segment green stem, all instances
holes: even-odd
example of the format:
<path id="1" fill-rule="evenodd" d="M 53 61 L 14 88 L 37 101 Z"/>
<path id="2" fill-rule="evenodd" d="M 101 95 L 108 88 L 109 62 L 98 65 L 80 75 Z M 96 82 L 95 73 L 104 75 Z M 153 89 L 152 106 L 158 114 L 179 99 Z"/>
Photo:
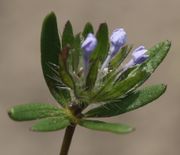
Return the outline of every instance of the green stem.
<path id="1" fill-rule="evenodd" d="M 68 153 L 72 139 L 75 129 L 76 125 L 74 124 L 70 124 L 72 125 L 69 125 L 66 129 L 62 145 L 61 150 L 59 155 L 68 155 Z"/>

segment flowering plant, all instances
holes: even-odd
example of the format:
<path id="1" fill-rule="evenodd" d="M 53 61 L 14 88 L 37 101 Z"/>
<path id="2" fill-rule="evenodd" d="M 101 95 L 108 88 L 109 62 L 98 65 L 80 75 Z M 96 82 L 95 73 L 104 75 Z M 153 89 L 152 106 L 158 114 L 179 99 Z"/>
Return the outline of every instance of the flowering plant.
<path id="1" fill-rule="evenodd" d="M 39 120 L 30 128 L 34 131 L 39 131 L 43 132 L 59 130 L 66 128 L 65 134 L 60 155 L 67 155 L 71 141 L 76 125 L 77 125 L 94 130 L 110 132 L 118 134 L 122 134 L 131 132 L 135 129 L 127 125 L 116 123 L 112 123 L 88 119 L 91 118 L 110 117 L 119 115 L 139 108 L 151 102 L 161 96 L 166 91 L 166 85 L 162 84 L 153 85 L 137 90 L 150 76 L 166 56 L 170 48 L 170 42 L 168 41 L 161 42 L 147 50 L 143 45 L 132 51 L 132 59 L 126 64 L 122 65 L 122 63 L 132 49 L 132 45 L 127 45 L 127 35 L 124 29 L 120 28 L 113 31 L 109 40 L 108 31 L 108 27 L 106 23 L 101 23 L 95 36 L 92 24 L 87 23 L 82 33 L 74 35 L 71 23 L 67 22 L 61 37 L 59 37 L 55 13 L 50 13 L 45 19 L 43 23 L 41 37 L 41 60 L 44 77 L 51 93 L 59 104 L 59 106 L 55 106 L 50 104 L 38 103 L 33 103 L 14 106 L 9 111 L 9 116 L 14 120 L 18 121 Z M 96 105 L 95 108 L 90 105 Z"/>

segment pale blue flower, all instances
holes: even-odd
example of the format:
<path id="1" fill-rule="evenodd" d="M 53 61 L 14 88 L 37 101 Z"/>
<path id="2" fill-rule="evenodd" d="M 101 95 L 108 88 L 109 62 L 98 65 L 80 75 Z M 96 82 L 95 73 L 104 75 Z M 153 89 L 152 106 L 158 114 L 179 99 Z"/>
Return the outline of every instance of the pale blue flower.
<path id="1" fill-rule="evenodd" d="M 139 46 L 139 47 L 135 49 L 132 53 L 132 59 L 125 65 L 125 69 L 126 68 L 132 67 L 138 64 L 140 64 L 147 60 L 149 56 L 147 53 L 148 50 L 144 48 L 146 47 L 143 46 Z"/>
<path id="2" fill-rule="evenodd" d="M 127 41 L 127 37 L 126 33 L 123 28 L 117 28 L 119 29 L 115 29 L 112 34 L 110 38 L 111 45 L 110 46 L 110 51 L 109 51 L 111 55 L 112 58 L 120 49 L 120 48 L 124 46 Z"/>
<path id="3" fill-rule="evenodd" d="M 93 35 L 95 34 L 89 33 L 83 43 L 82 42 L 81 48 L 83 49 L 85 56 L 87 53 L 87 55 L 91 54 L 91 53 L 95 48 L 97 44 L 97 40 L 95 36 Z"/>
<path id="4" fill-rule="evenodd" d="M 89 33 L 84 41 L 81 46 L 82 50 L 83 49 L 84 65 L 84 72 L 85 76 L 87 75 L 89 67 L 89 58 L 91 54 L 95 49 L 97 45 L 97 40 L 95 36 L 93 35 L 95 34 Z"/>
<path id="5" fill-rule="evenodd" d="M 110 46 L 109 53 L 103 64 L 101 68 L 101 70 L 102 72 L 104 68 L 106 68 L 111 60 L 120 49 L 121 48 L 125 45 L 127 41 L 127 37 L 126 33 L 123 28 L 119 28 L 117 29 L 116 29 L 113 31 L 111 36 L 110 37 Z"/>

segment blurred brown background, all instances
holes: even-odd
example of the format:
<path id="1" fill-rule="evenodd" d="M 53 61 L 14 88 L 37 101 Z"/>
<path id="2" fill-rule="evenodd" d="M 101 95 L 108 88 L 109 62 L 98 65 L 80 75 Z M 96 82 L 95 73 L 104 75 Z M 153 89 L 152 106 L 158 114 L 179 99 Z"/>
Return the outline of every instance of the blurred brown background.
<path id="1" fill-rule="evenodd" d="M 74 27 L 75 32 L 81 31 L 85 23 L 90 20 L 97 30 L 99 22 L 106 22 L 109 24 L 110 32 L 117 27 L 124 27 L 128 34 L 128 42 L 133 43 L 135 47 L 142 44 L 148 48 L 156 43 L 167 39 L 172 41 L 172 47 L 170 52 L 166 59 L 156 71 L 146 84 L 167 83 L 168 87 L 166 94 L 153 103 L 143 108 L 123 115 L 119 117 L 107 119 L 113 122 L 120 122 L 129 124 L 136 127 L 136 131 L 128 135 L 115 135 L 108 133 L 103 133 L 92 131 L 78 127 L 75 133 L 70 151 L 70 155 L 145 155 L 179 155 L 180 153 L 180 94 L 180 72 L 179 68 L 180 64 L 180 0 L 174 0 L 169 1 L 161 0 L 135 0 L 137 1 L 129 0 L 123 1 L 111 0 L 37 0 L 0 0 L 0 155 L 57 155 L 59 151 L 63 136 L 64 131 L 60 131 L 51 133 L 33 133 L 28 130 L 33 122 L 18 123 L 13 121 L 8 118 L 7 111 L 11 106 L 22 103 L 37 102 L 48 102 L 55 103 L 55 100 L 51 97 L 47 87 L 43 79 L 40 63 L 40 34 L 42 21 L 45 15 L 51 11 L 55 11 L 58 18 L 59 27 L 62 32 L 63 26 L 67 20 L 71 20 Z"/>

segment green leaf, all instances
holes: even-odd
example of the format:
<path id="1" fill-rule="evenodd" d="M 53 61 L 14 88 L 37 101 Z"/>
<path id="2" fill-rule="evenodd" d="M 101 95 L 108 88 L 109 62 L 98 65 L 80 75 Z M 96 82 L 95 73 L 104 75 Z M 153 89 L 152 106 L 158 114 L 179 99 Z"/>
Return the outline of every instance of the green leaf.
<path id="1" fill-rule="evenodd" d="M 64 47 L 59 56 L 59 71 L 60 77 L 63 83 L 68 87 L 72 89 L 75 89 L 75 86 L 74 81 L 72 76 L 69 72 L 67 64 L 67 62 L 69 54 L 69 49 L 67 46 L 65 49 Z"/>
<path id="2" fill-rule="evenodd" d="M 73 68 L 71 67 L 73 67 L 72 64 L 73 59 L 72 54 L 74 42 L 74 38 L 73 29 L 71 24 L 70 21 L 67 21 L 67 23 L 65 25 L 62 36 L 62 53 L 66 50 L 67 50 L 65 64 L 63 67 L 65 67 L 66 72 L 71 72 Z"/>
<path id="3" fill-rule="evenodd" d="M 70 125 L 70 121 L 67 118 L 63 117 L 51 117 L 49 118 L 41 119 L 39 122 L 32 126 L 32 130 L 34 131 L 45 132 L 54 131 L 58 130 L 63 129 Z"/>
<path id="4" fill-rule="evenodd" d="M 73 72 L 74 70 L 77 75 L 78 71 L 78 70 L 81 53 L 81 43 L 80 34 L 77 34 L 74 39 L 72 53 L 72 64 Z"/>
<path id="5" fill-rule="evenodd" d="M 66 23 L 63 31 L 62 40 L 62 46 L 63 48 L 67 47 L 71 47 L 74 41 L 73 29 L 71 24 L 70 21 L 66 21 L 68 22 Z"/>
<path id="6" fill-rule="evenodd" d="M 22 121 L 33 120 L 47 117 L 51 117 L 65 115 L 64 112 L 64 110 L 56 107 L 52 105 L 48 104 L 36 103 L 33 103 L 29 104 L 17 105 L 10 109 L 8 113 L 10 118 L 17 121 Z"/>
<path id="7" fill-rule="evenodd" d="M 109 40 L 108 31 L 108 27 L 106 23 L 102 23 L 99 27 L 99 28 L 96 35 L 97 41 L 98 41 L 97 46 L 95 50 L 92 54 L 91 61 L 93 64 L 94 60 L 98 60 L 97 59 L 101 61 L 103 61 L 107 55 L 108 54 L 109 46 Z"/>
<path id="8" fill-rule="evenodd" d="M 85 112 L 85 117 L 110 117 L 118 115 L 134 110 L 143 106 L 155 100 L 161 96 L 165 91 L 166 89 L 166 85 L 162 84 L 158 84 L 160 85 L 155 85 L 147 87 L 141 90 L 139 90 L 130 95 L 123 99 L 112 102 L 107 103 L 100 106 L 91 110 L 89 110 L 86 114 Z"/>
<path id="9" fill-rule="evenodd" d="M 64 104 L 68 102 L 69 98 L 67 98 L 67 97 L 69 93 L 67 90 L 56 89 L 56 85 L 59 84 L 55 79 L 54 81 L 54 74 L 53 70 L 57 70 L 53 67 L 54 68 L 49 67 L 49 65 L 50 63 L 54 65 L 55 66 L 59 66 L 59 54 L 61 50 L 60 40 L 59 37 L 57 25 L 56 17 L 54 13 L 53 12 L 51 13 L 45 17 L 42 27 L 41 36 L 41 61 L 43 73 L 45 79 L 51 93 L 60 104 Z M 60 101 L 63 100 L 63 102 Z"/>
<path id="10" fill-rule="evenodd" d="M 140 82 L 147 76 L 147 73 L 144 71 L 139 70 L 139 71 L 129 76 L 125 79 L 114 84 L 115 85 L 108 84 L 110 85 L 105 85 L 105 88 L 102 87 L 96 94 L 96 95 L 92 97 L 92 100 L 95 102 L 100 102 L 105 101 L 105 102 L 109 100 L 116 100 L 114 99 L 119 98 L 125 96 L 126 94 L 127 93 Z"/>
<path id="11" fill-rule="evenodd" d="M 132 48 L 132 46 L 129 46 L 127 45 L 122 48 L 121 49 L 115 56 L 111 61 L 109 65 L 109 68 L 112 69 L 116 69 L 123 61 L 127 56 L 131 50 Z"/>
<path id="12" fill-rule="evenodd" d="M 133 73 L 134 70 L 138 68 L 138 66 L 135 66 L 131 67 L 126 70 L 121 74 L 119 75 L 116 82 L 117 82 L 121 81 L 125 79 L 132 73 Z M 147 75 L 148 77 L 148 72 Z M 139 71 L 139 70 L 138 69 L 138 71 Z"/>
<path id="13" fill-rule="evenodd" d="M 108 85 L 109 86 L 114 80 L 118 74 L 117 70 L 118 70 L 120 66 L 123 61 L 127 56 L 131 50 L 132 48 L 132 46 L 129 46 L 127 45 L 122 48 L 120 50 L 111 61 L 109 65 L 109 70 L 108 68 L 109 72 L 103 77 L 102 81 L 103 79 L 103 83 L 105 83 L 104 85 L 104 87 L 106 87 L 105 85 Z M 124 75 L 124 74 L 125 73 L 121 74 Z M 129 68 L 128 71 L 130 70 Z"/>
<path id="14" fill-rule="evenodd" d="M 89 129 L 101 131 L 106 132 L 110 132 L 118 134 L 123 134 L 128 133 L 134 131 L 134 129 L 128 126 L 123 124 L 109 123 L 100 121 L 92 120 L 82 120 L 78 123 L 82 126 Z"/>
<path id="15" fill-rule="evenodd" d="M 142 65 L 143 69 L 145 69 L 147 72 L 152 73 L 155 71 L 155 70 L 160 64 L 164 59 L 166 56 L 169 50 L 170 50 L 171 44 L 169 41 L 165 41 L 163 42 L 162 42 L 156 45 L 150 49 L 149 49 L 148 53 L 150 58 L 149 59 L 146 63 Z"/>
<path id="16" fill-rule="evenodd" d="M 121 79 L 123 82 L 124 78 L 126 78 L 127 76 L 131 77 L 130 76 L 137 73 L 138 72 L 145 71 L 146 73 L 146 75 L 133 86 L 130 91 L 131 92 L 133 91 L 143 84 L 151 75 L 164 59 L 166 56 L 170 48 L 171 44 L 169 41 L 166 41 L 159 43 L 152 48 L 148 51 L 149 57 L 149 59 L 147 61 L 140 65 L 138 65 L 135 67 L 126 71 L 122 74 L 121 75 L 118 81 L 121 82 Z M 115 84 L 116 86 L 116 83 Z"/>
<path id="17" fill-rule="evenodd" d="M 109 41 L 108 32 L 108 28 L 106 23 L 102 23 L 99 27 L 98 31 L 97 32 L 96 37 L 98 41 L 98 42 L 97 46 L 90 59 L 90 69 L 86 79 L 86 88 L 87 86 L 88 90 L 91 90 L 93 88 L 96 81 L 97 76 L 98 72 L 98 68 L 100 63 L 104 60 L 108 52 L 109 48 Z"/>
<path id="18" fill-rule="evenodd" d="M 69 91 L 62 87 L 58 87 L 56 88 L 55 88 L 53 93 L 55 97 L 59 104 L 60 104 L 64 107 L 66 107 L 68 103 L 69 104 L 71 100 L 71 97 Z"/>
<path id="19" fill-rule="evenodd" d="M 85 39 L 89 33 L 94 33 L 93 27 L 91 23 L 88 22 L 85 26 L 83 31 L 82 34 L 84 38 Z"/>
<path id="20" fill-rule="evenodd" d="M 93 67 L 90 68 L 88 75 L 86 79 L 86 84 L 87 90 L 90 90 L 94 87 L 96 80 L 98 74 L 99 62 L 97 59 L 95 62 L 94 60 Z"/>
<path id="21" fill-rule="evenodd" d="M 155 46 L 148 50 L 149 57 L 147 61 L 139 66 L 140 67 L 134 68 L 134 70 L 129 74 L 132 74 L 141 70 L 145 70 L 147 72 L 147 76 L 135 86 L 133 90 L 137 88 L 143 84 L 151 75 L 156 69 L 164 59 L 166 56 L 171 46 L 171 43 L 169 41 L 165 41 L 160 43 L 159 43 L 155 45 Z"/>

